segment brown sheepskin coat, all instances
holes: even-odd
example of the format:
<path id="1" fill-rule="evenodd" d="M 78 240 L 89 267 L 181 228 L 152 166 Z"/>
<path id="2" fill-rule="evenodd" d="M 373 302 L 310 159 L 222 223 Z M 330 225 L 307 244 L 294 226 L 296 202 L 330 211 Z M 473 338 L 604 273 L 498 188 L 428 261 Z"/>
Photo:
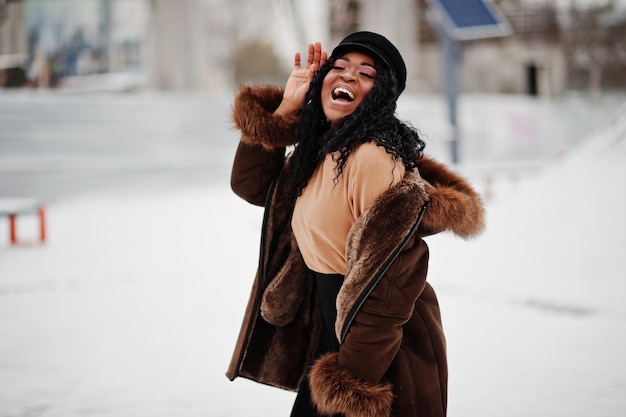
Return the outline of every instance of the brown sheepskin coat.
<path id="1" fill-rule="evenodd" d="M 428 265 L 428 247 L 421 237 L 448 230 L 464 238 L 478 234 L 483 227 L 483 209 L 479 196 L 462 178 L 431 159 L 422 158 L 416 171 L 407 173 L 404 179 L 383 195 L 353 225 L 347 240 L 347 273 L 337 299 L 336 334 L 341 343 L 340 351 L 322 357 L 309 369 L 318 345 L 322 321 L 314 275 L 305 265 L 290 227 L 293 203 L 288 196 L 286 186 L 290 171 L 290 159 L 285 157 L 286 147 L 296 142 L 294 128 L 296 120 L 272 115 L 282 98 L 282 90 L 276 87 L 242 87 L 235 99 L 233 114 L 235 125 L 242 133 L 232 172 L 231 186 L 238 195 L 251 203 L 265 207 L 259 266 L 239 337 L 227 375 L 231 380 L 241 376 L 266 384 L 294 391 L 309 371 L 312 400 L 323 414 L 343 413 L 346 417 L 371 417 L 446 416 L 447 378 L 446 349 L 437 299 L 432 288 L 426 281 Z"/>

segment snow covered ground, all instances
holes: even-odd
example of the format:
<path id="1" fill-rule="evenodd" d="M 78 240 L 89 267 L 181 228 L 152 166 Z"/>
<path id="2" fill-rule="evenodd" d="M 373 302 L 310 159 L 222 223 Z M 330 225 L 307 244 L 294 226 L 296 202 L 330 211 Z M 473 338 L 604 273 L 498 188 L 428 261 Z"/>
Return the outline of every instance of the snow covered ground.
<path id="1" fill-rule="evenodd" d="M 25 216 L 18 221 L 21 246 L 9 246 L 6 220 L 0 218 L 0 417 L 104 417 L 287 416 L 294 394 L 239 379 L 231 383 L 224 377 L 256 267 L 261 210 L 238 199 L 229 191 L 227 169 L 212 172 L 212 181 L 194 181 L 183 187 L 180 181 L 158 185 L 147 181 L 107 184 L 55 199 L 48 207 L 49 239 L 45 245 L 36 244 L 36 220 Z M 467 129 L 482 137 L 491 160 L 481 160 L 476 153 L 462 169 L 486 198 L 489 229 L 480 237 L 467 243 L 446 234 L 427 239 L 431 249 L 430 281 L 439 295 L 449 347 L 450 377 L 449 416 L 616 417 L 626 415 L 626 305 L 621 301 L 626 290 L 626 224 L 623 220 L 626 189 L 621 183 L 626 176 L 626 111 L 625 107 L 573 147 L 557 140 L 538 154 L 529 154 L 533 169 L 516 169 L 510 157 L 531 148 L 544 129 L 553 130 L 555 126 L 539 123 L 549 116 L 524 101 L 480 98 L 485 102 L 463 114 Z M 484 127 L 495 122 L 488 109 L 507 103 L 508 123 L 519 123 L 517 147 L 497 145 L 497 132 Z M 445 129 L 430 118 L 417 125 L 435 139 Z M 432 103 L 404 102 L 401 112 L 432 111 Z M 433 151 L 445 160 L 445 151 L 433 144 Z"/>

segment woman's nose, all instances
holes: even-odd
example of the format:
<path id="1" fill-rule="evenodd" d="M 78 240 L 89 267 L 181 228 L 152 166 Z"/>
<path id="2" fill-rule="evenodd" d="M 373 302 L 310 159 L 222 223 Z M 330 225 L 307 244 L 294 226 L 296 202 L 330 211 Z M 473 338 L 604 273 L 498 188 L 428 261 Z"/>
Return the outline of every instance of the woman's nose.
<path id="1" fill-rule="evenodd" d="M 341 75 L 344 80 L 348 81 L 352 81 L 356 80 L 356 75 L 354 74 L 354 70 L 348 69 L 346 71 L 342 72 L 342 74 Z"/>

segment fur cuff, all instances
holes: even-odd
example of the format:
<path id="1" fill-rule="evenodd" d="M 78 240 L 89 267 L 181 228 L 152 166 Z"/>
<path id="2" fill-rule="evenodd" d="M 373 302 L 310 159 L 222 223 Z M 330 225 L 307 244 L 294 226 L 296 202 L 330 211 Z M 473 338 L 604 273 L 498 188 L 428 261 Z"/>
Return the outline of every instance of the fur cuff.
<path id="1" fill-rule="evenodd" d="M 460 237 L 466 239 L 476 236 L 484 229 L 484 209 L 477 195 L 461 192 L 450 187 L 438 186 L 428 188 L 429 198 L 430 200 L 423 219 L 423 229 L 428 231 L 433 234 L 448 230 Z"/>
<path id="2" fill-rule="evenodd" d="M 297 143 L 295 132 L 297 123 L 297 114 L 288 117 L 284 116 L 276 116 L 272 113 L 277 109 L 282 100 L 283 90 L 276 86 L 266 86 L 262 87 L 242 86 L 236 95 L 232 113 L 234 126 L 242 132 L 242 141 L 251 144 L 258 144 L 268 148 L 286 147 Z"/>
<path id="3" fill-rule="evenodd" d="M 480 197 L 467 181 L 440 163 L 426 157 L 419 161 L 418 169 L 422 178 L 432 186 L 427 186 L 427 192 L 429 196 L 429 202 L 418 232 L 422 236 L 439 233 L 443 231 L 450 231 L 463 238 L 470 238 L 479 234 L 484 228 L 484 208 Z"/>
<path id="4" fill-rule="evenodd" d="M 342 412 L 346 417 L 386 417 L 390 416 L 393 399 L 391 384 L 374 384 L 362 380 L 354 376 L 346 369 L 339 367 L 337 359 L 337 353 L 331 353 L 320 358 L 314 365 L 309 376 L 312 400 L 314 404 L 321 413 L 331 415 Z"/>

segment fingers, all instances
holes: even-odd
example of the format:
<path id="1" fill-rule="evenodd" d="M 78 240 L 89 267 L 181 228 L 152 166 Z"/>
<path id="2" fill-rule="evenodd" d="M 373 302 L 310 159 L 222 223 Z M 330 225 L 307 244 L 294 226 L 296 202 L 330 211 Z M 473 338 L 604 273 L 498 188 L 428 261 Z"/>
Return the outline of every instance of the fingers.
<path id="1" fill-rule="evenodd" d="M 314 64 L 315 48 L 315 44 L 312 43 L 308 45 L 307 67 L 308 68 L 312 65 Z"/>
<path id="2" fill-rule="evenodd" d="M 300 69 L 301 67 L 301 57 L 300 52 L 296 52 L 294 58 L 294 68 L 296 69 Z M 308 67 L 308 62 L 307 65 Z"/>
<path id="3" fill-rule="evenodd" d="M 309 82 L 312 81 L 318 69 L 318 66 L 314 64 L 313 64 L 309 67 L 308 72 L 308 78 Z"/>
<path id="4" fill-rule="evenodd" d="M 327 52 L 323 50 L 320 42 L 317 42 L 309 44 L 308 49 L 308 54 L 306 68 L 310 68 L 313 64 L 318 69 L 327 59 Z"/>
<path id="5" fill-rule="evenodd" d="M 309 71 L 309 78 L 311 79 L 313 75 L 326 61 L 328 57 L 327 51 L 323 50 L 320 42 L 316 42 L 308 45 L 308 51 L 307 60 L 305 68 Z M 294 70 L 301 70 L 301 56 L 300 52 L 296 52 L 294 58 Z"/>
<path id="6" fill-rule="evenodd" d="M 322 52 L 322 47 L 320 42 L 317 42 L 314 44 L 313 63 L 314 64 L 319 68 L 322 62 L 321 61 L 323 50 Z"/>
<path id="7" fill-rule="evenodd" d="M 322 65 L 326 62 L 328 58 L 328 54 L 327 51 L 323 50 L 322 49 L 320 61 L 320 65 Z"/>

